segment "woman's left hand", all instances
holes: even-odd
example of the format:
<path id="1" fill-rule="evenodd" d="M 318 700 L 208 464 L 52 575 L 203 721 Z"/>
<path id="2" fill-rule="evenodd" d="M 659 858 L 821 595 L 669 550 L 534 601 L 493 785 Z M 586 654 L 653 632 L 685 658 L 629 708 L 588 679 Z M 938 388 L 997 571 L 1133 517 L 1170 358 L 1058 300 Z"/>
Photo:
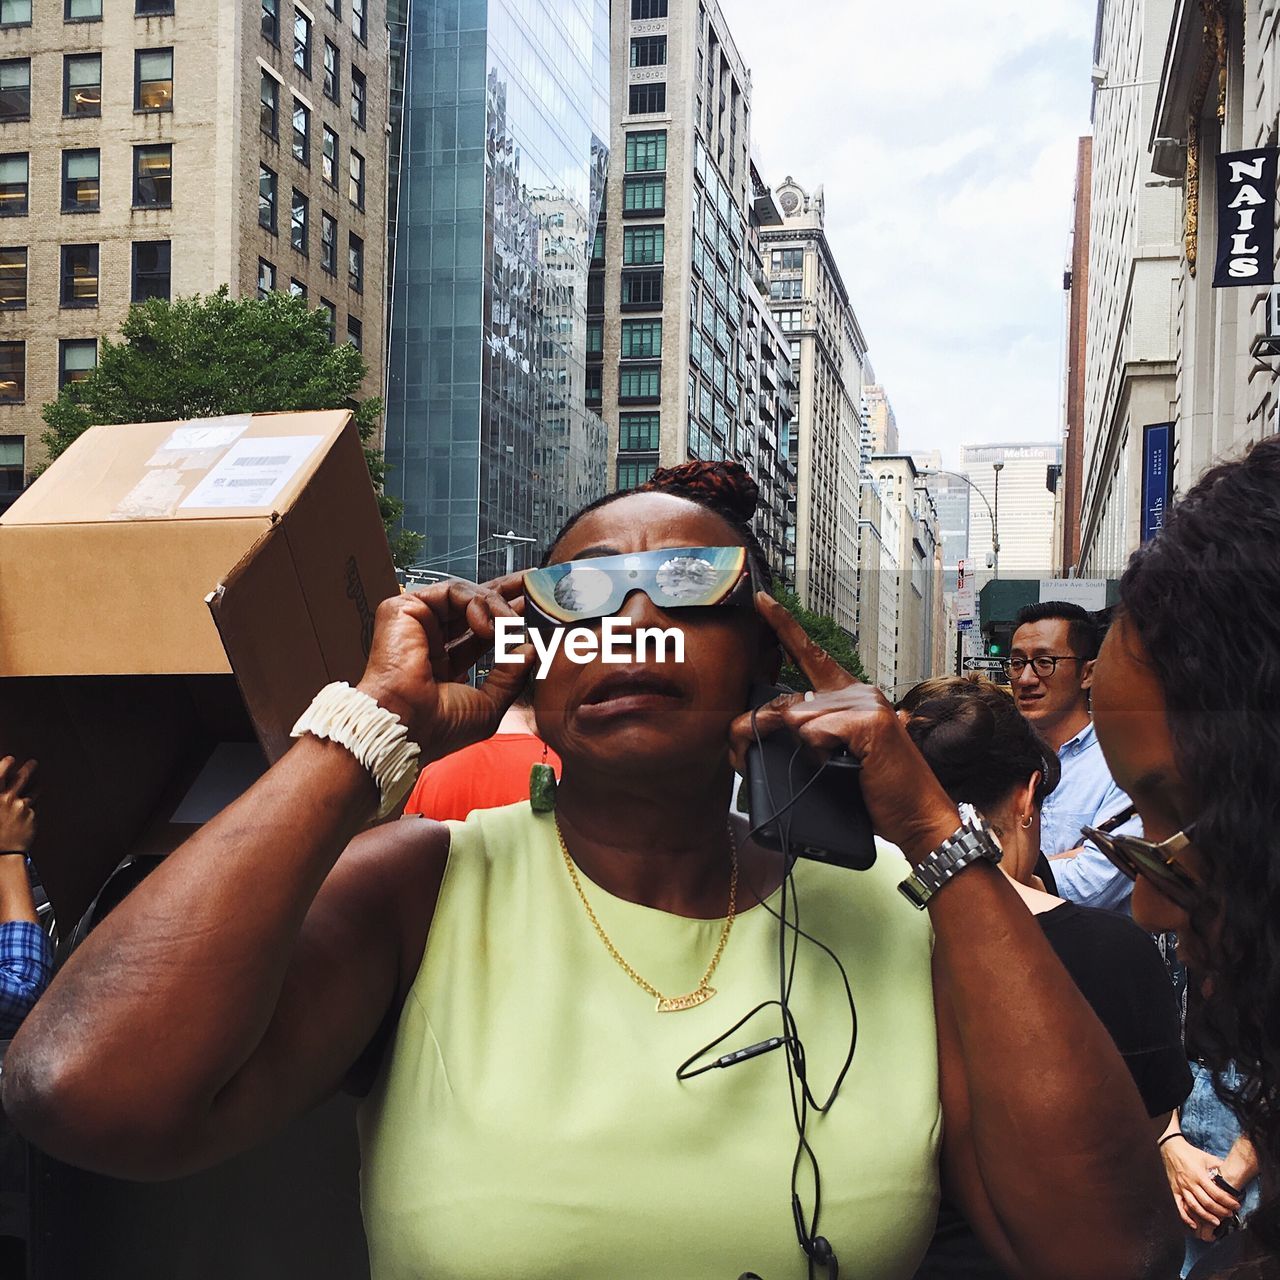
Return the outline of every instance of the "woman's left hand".
<path id="1" fill-rule="evenodd" d="M 736 719 L 729 730 L 735 766 L 743 770 L 746 750 L 756 740 L 784 729 L 821 756 L 847 750 L 861 761 L 860 785 L 875 831 L 916 862 L 953 833 L 960 823 L 958 812 L 913 744 L 888 701 L 876 687 L 857 681 L 811 640 L 787 609 L 763 592 L 756 595 L 756 608 L 774 631 L 784 649 L 813 685 L 813 694 L 788 694 Z"/>

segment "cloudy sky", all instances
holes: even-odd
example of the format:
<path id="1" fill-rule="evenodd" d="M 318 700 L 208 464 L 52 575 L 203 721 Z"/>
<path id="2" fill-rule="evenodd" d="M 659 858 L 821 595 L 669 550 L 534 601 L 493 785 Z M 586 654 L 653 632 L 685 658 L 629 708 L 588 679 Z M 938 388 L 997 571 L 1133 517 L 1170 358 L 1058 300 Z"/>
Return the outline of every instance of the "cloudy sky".
<path id="1" fill-rule="evenodd" d="M 866 0 L 719 0 L 752 76 L 753 142 L 765 182 L 776 188 L 789 173 L 806 189 L 824 186 L 827 234 L 868 342 L 875 373 L 892 398 L 904 450 L 940 448 L 953 466 L 962 443 L 1059 439 L 1064 318 L 1062 280 L 1068 243 L 1077 138 L 1087 132 L 1095 0 L 981 0 L 902 0 L 887 5 Z"/>

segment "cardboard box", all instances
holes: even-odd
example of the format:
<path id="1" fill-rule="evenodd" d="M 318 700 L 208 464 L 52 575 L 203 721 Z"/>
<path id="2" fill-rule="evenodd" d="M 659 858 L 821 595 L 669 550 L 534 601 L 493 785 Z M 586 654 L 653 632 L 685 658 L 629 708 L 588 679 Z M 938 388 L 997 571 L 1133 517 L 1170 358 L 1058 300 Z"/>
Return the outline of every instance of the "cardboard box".
<path id="1" fill-rule="evenodd" d="M 168 852 L 287 749 L 289 729 L 318 689 L 331 680 L 358 680 L 370 647 L 375 606 L 399 589 L 356 428 L 345 410 L 96 427 L 87 432 L 0 518 L 0 754 L 38 758 L 39 833 L 34 855 L 65 938 L 112 869 L 130 852 Z"/>

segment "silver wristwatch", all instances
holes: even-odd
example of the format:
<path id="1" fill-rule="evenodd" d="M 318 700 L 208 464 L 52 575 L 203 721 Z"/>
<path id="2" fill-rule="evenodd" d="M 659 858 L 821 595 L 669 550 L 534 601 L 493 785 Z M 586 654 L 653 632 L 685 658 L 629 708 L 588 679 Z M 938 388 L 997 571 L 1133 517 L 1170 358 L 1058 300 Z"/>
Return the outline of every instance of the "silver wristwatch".
<path id="1" fill-rule="evenodd" d="M 967 867 L 981 859 L 997 865 L 1002 857 L 1001 847 L 980 815 L 965 805 L 962 824 L 955 833 L 927 855 L 898 886 L 899 891 L 918 909 L 924 909 L 935 894 Z"/>

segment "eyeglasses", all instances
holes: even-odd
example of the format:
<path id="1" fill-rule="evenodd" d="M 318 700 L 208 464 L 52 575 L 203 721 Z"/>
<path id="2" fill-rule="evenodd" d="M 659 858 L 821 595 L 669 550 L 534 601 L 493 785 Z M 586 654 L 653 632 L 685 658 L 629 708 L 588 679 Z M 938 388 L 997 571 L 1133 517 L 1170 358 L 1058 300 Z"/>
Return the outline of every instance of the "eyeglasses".
<path id="1" fill-rule="evenodd" d="M 752 608 L 755 584 L 745 546 L 725 547 L 676 547 L 571 561 L 526 571 L 523 581 L 530 623 L 554 626 L 600 618 L 616 613 L 630 593 L 639 590 L 661 609 L 737 605 Z"/>
<path id="2" fill-rule="evenodd" d="M 1071 661 L 1084 662 L 1090 660 L 1074 655 L 1038 655 L 1031 658 L 1017 656 L 1007 659 L 1004 665 L 1009 674 L 1016 676 L 1021 674 L 1029 664 L 1034 673 L 1041 678 L 1050 677 L 1056 670 L 1057 664 L 1062 661 Z"/>
<path id="3" fill-rule="evenodd" d="M 1114 865 L 1132 881 L 1141 875 L 1177 906 L 1188 911 L 1193 910 L 1200 899 L 1200 884 L 1177 859 L 1177 855 L 1190 844 L 1195 824 L 1191 824 L 1159 844 L 1130 834 L 1116 834 L 1115 829 L 1136 815 L 1136 807 L 1131 805 L 1096 828 L 1087 826 L 1082 828 L 1082 835 L 1093 841 Z"/>

